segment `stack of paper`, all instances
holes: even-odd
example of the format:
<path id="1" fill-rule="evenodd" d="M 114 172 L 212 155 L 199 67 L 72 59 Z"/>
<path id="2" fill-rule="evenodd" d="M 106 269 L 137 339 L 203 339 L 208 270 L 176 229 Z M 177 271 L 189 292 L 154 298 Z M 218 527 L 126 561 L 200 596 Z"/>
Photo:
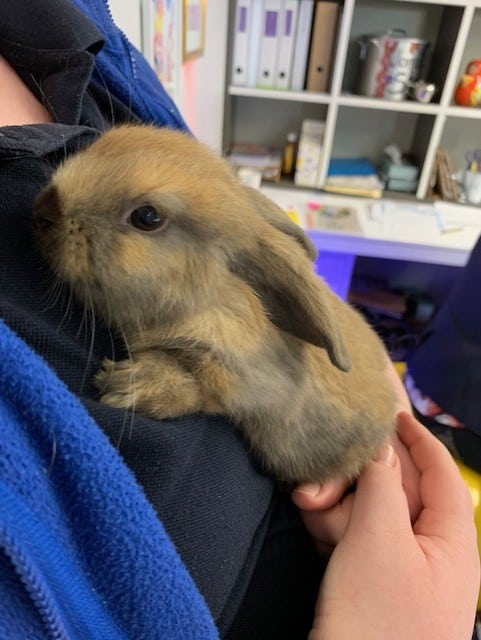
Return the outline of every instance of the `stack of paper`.
<path id="1" fill-rule="evenodd" d="M 273 149 L 263 145 L 245 144 L 235 144 L 227 156 L 227 159 L 236 171 L 242 168 L 253 169 L 259 171 L 263 180 L 280 181 L 281 172 L 282 156 L 281 151 L 277 149 Z"/>
<path id="2" fill-rule="evenodd" d="M 323 187 L 325 191 L 349 195 L 354 195 L 374 198 L 378 198 L 382 197 L 383 191 L 383 184 L 379 177 L 373 164 L 367 158 L 332 158 L 329 165 L 327 181 Z"/>

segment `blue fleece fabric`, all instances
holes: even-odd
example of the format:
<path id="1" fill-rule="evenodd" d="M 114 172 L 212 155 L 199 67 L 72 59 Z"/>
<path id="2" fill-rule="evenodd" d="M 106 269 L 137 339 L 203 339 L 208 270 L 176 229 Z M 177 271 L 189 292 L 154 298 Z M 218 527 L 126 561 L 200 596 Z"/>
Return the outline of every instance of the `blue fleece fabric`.
<path id="1" fill-rule="evenodd" d="M 210 614 L 162 526 L 130 473 L 106 438 L 81 405 L 40 358 L 4 325 L 0 323 L 0 518 L 0 635 L 3 640 L 24 638 L 115 639 L 210 639 L 218 637 Z M 19 625 L 26 626 L 20 636 Z"/>

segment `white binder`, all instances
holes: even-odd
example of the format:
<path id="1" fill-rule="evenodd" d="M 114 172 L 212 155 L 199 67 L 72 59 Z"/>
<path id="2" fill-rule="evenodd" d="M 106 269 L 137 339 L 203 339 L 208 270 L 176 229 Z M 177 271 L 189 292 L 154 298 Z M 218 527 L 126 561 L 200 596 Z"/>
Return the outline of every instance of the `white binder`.
<path id="1" fill-rule="evenodd" d="M 235 14 L 234 41 L 231 79 L 232 85 L 243 86 L 247 85 L 248 73 L 249 51 L 249 42 L 251 34 L 252 4 L 256 0 L 237 0 Z"/>
<path id="2" fill-rule="evenodd" d="M 275 83 L 275 77 L 278 46 L 278 38 L 281 14 L 282 0 L 263 0 L 262 24 L 262 31 L 258 72 L 256 86 L 263 88 L 273 88 Z"/>
<path id="3" fill-rule="evenodd" d="M 263 23 L 262 21 L 264 6 L 263 0 L 251 0 L 251 17 L 249 25 L 248 48 L 248 60 L 247 83 L 247 87 L 255 87 L 257 82 L 262 34 L 263 32 Z"/>
<path id="4" fill-rule="evenodd" d="M 275 89 L 290 89 L 291 78 L 295 41 L 299 3 L 298 0 L 283 0 L 280 19 L 280 24 L 278 42 L 278 49 L 275 80 Z"/>
<path id="5" fill-rule="evenodd" d="M 297 25 L 293 62 L 291 85 L 291 91 L 302 91 L 304 88 L 310 42 L 310 37 L 313 19 L 314 0 L 300 0 Z"/>

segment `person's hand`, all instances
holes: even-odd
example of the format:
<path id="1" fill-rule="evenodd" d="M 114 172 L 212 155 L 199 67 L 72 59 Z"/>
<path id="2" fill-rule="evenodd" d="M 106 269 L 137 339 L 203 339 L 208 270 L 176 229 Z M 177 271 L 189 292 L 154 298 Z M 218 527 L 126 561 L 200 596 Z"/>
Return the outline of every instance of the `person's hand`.
<path id="1" fill-rule="evenodd" d="M 314 539 L 318 551 L 324 555 L 330 554 L 345 532 L 351 513 L 354 496 L 353 492 L 345 494 L 350 484 L 344 476 L 336 476 L 323 484 L 315 483 L 307 483 L 297 486 L 292 493 L 292 500 L 300 510 L 305 526 Z M 399 458 L 402 474 L 402 483 L 408 502 L 408 508 L 413 522 L 419 514 L 421 507 L 419 488 L 420 475 L 410 456 L 407 448 L 396 434 L 387 440 L 386 444 L 391 445 Z"/>
<path id="2" fill-rule="evenodd" d="M 472 505 L 469 493 L 450 454 L 441 443 L 410 415 L 404 413 L 399 416 L 399 433 L 421 475 L 420 482 L 421 512 L 412 525 L 407 502 L 402 485 L 399 459 L 392 447 L 385 445 L 376 459 L 369 464 L 359 478 L 356 491 L 351 497 L 352 509 L 345 532 L 331 556 L 320 590 L 313 627 L 309 640 L 340 640 L 355 638 L 410 640 L 414 638 L 435 638 L 439 640 L 462 640 L 471 638 L 480 579 L 479 563 Z"/>
<path id="3" fill-rule="evenodd" d="M 293 501 L 300 510 L 306 527 L 314 538 L 319 551 L 323 553 L 330 553 L 342 536 L 346 528 L 349 519 L 353 498 L 352 494 L 344 495 L 349 486 L 349 482 L 346 477 L 336 476 L 323 484 L 315 483 L 307 483 L 296 487 L 292 494 Z M 419 491 L 419 471 L 414 464 L 404 443 L 395 434 L 387 439 L 387 443 L 392 445 L 400 459 L 403 485 L 408 501 L 410 514 L 413 521 L 417 518 L 421 507 Z M 403 411 L 411 413 L 411 406 L 403 384 L 391 361 L 386 358 L 386 382 L 392 386 L 397 398 L 397 412 Z"/>

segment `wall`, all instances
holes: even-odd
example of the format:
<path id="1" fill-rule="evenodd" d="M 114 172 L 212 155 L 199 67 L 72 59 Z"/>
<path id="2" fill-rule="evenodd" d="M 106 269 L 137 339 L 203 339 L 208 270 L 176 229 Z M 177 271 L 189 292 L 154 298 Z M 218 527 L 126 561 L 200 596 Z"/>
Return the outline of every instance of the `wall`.
<path id="1" fill-rule="evenodd" d="M 203 55 L 197 59 L 187 61 L 182 65 L 181 72 L 178 106 L 190 128 L 196 137 L 218 151 L 221 151 L 225 84 L 226 42 L 228 25 L 228 2 L 224 0 L 207 0 L 205 42 Z M 141 48 L 141 35 L 140 1 L 108 0 L 115 21 L 137 47 Z"/>
<path id="2" fill-rule="evenodd" d="M 140 2 L 134 2 L 130 0 L 108 0 L 112 15 L 116 23 L 128 37 L 133 44 L 138 48 L 141 49 L 141 23 Z"/>
<path id="3" fill-rule="evenodd" d="M 203 57 L 183 63 L 180 107 L 190 128 L 199 139 L 218 151 L 221 151 L 223 122 L 226 64 L 226 45 L 228 25 L 228 2 L 224 0 L 207 0 L 205 45 Z"/>

